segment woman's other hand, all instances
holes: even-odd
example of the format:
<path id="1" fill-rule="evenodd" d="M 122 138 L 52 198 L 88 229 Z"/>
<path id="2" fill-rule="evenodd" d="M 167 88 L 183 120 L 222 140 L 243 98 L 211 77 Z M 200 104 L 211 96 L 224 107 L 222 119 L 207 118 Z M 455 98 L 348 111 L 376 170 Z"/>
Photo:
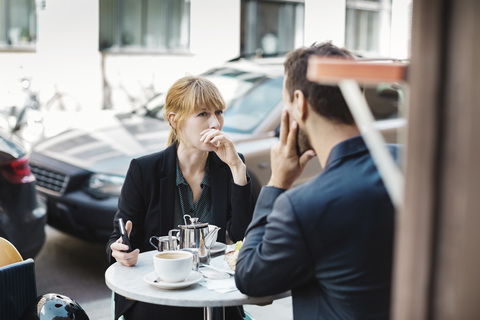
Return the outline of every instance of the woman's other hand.
<path id="1" fill-rule="evenodd" d="M 127 249 L 128 251 L 128 247 L 125 243 L 124 245 L 121 236 L 117 241 L 111 244 L 110 247 L 112 253 L 112 257 L 115 257 L 116 261 L 123 265 L 131 267 L 135 265 L 138 261 L 139 249 L 136 249 L 130 252 L 126 252 Z M 125 228 L 129 238 L 133 225 L 131 221 L 126 221 Z"/>

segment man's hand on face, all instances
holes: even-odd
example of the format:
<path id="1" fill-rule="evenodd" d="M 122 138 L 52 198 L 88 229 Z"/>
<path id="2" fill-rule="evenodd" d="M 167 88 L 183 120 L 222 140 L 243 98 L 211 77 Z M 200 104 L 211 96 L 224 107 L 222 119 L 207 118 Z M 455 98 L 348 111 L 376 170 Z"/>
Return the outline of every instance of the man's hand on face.
<path id="1" fill-rule="evenodd" d="M 272 174 L 270 179 L 268 185 L 283 189 L 289 189 L 295 181 L 303 172 L 305 167 L 309 160 L 316 156 L 314 150 L 307 150 L 300 156 L 298 156 L 296 147 L 297 141 L 297 135 L 298 125 L 296 121 L 289 122 L 289 115 L 286 109 L 283 109 L 280 130 L 279 142 L 272 147 L 271 152 L 271 164 Z"/>

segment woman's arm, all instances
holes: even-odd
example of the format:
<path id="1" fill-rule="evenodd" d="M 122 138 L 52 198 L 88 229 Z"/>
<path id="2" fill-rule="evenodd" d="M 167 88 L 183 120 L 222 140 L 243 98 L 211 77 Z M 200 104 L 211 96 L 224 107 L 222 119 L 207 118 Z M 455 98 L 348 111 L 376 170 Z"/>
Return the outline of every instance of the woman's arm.
<path id="1" fill-rule="evenodd" d="M 113 221 L 113 231 L 108 241 L 106 250 L 107 252 L 107 257 L 110 263 L 118 261 L 126 265 L 131 265 L 135 264 L 139 253 L 135 241 L 131 241 L 134 250 L 128 254 L 122 252 L 124 248 L 121 244 L 121 235 L 117 221 L 120 217 L 127 223 L 130 235 L 133 228 L 141 226 L 143 224 L 142 220 L 143 215 L 139 213 L 145 211 L 143 201 L 143 197 L 141 193 L 141 178 L 140 169 L 135 159 L 131 161 L 119 198 L 118 205 L 118 209 Z"/>

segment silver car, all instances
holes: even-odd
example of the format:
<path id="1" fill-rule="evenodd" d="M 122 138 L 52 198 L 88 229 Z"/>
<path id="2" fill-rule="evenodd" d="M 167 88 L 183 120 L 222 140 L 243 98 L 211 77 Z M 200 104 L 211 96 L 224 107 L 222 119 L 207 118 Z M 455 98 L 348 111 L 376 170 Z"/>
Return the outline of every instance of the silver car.
<path id="1" fill-rule="evenodd" d="M 77 126 L 39 144 L 34 148 L 29 161 L 37 180 L 37 188 L 47 206 L 48 224 L 60 230 L 83 239 L 104 242 L 111 233 L 113 217 L 116 211 L 118 198 L 130 160 L 137 157 L 164 149 L 170 128 L 163 118 L 165 95 L 161 93 L 140 109 L 130 113 L 106 111 L 85 114 L 84 122 L 79 116 Z M 265 58 L 254 60 L 240 59 L 228 62 L 203 74 L 217 85 L 224 96 L 227 106 L 223 130 L 234 139 L 238 152 L 244 154 L 255 192 L 258 193 L 262 185 L 266 184 L 270 175 L 270 147 L 278 141 L 278 131 L 282 106 L 283 58 Z M 383 90 L 380 86 L 366 90 L 374 104 L 374 113 L 380 115 L 378 121 L 388 141 L 395 142 L 397 130 L 403 123 L 396 121 L 398 92 L 387 85 Z M 302 183 L 321 171 L 318 161 L 312 160 L 297 183 Z"/>

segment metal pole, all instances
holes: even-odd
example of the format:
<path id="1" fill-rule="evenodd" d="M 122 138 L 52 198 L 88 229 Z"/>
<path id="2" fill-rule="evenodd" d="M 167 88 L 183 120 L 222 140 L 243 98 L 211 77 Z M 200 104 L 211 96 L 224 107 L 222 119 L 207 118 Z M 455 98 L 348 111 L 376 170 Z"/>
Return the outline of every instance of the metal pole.
<path id="1" fill-rule="evenodd" d="M 211 320 L 213 319 L 213 315 L 214 307 L 204 307 L 204 320 Z M 225 307 L 221 307 L 222 316 L 221 319 L 225 320 Z"/>
<path id="2" fill-rule="evenodd" d="M 384 182 L 386 188 L 395 206 L 399 208 L 403 201 L 403 194 L 404 178 L 402 173 L 387 150 L 385 141 L 379 132 L 373 126 L 374 120 L 364 96 L 363 96 L 358 84 L 355 80 L 340 80 L 339 86 L 342 92 L 352 114 L 372 155 L 374 161 Z"/>

